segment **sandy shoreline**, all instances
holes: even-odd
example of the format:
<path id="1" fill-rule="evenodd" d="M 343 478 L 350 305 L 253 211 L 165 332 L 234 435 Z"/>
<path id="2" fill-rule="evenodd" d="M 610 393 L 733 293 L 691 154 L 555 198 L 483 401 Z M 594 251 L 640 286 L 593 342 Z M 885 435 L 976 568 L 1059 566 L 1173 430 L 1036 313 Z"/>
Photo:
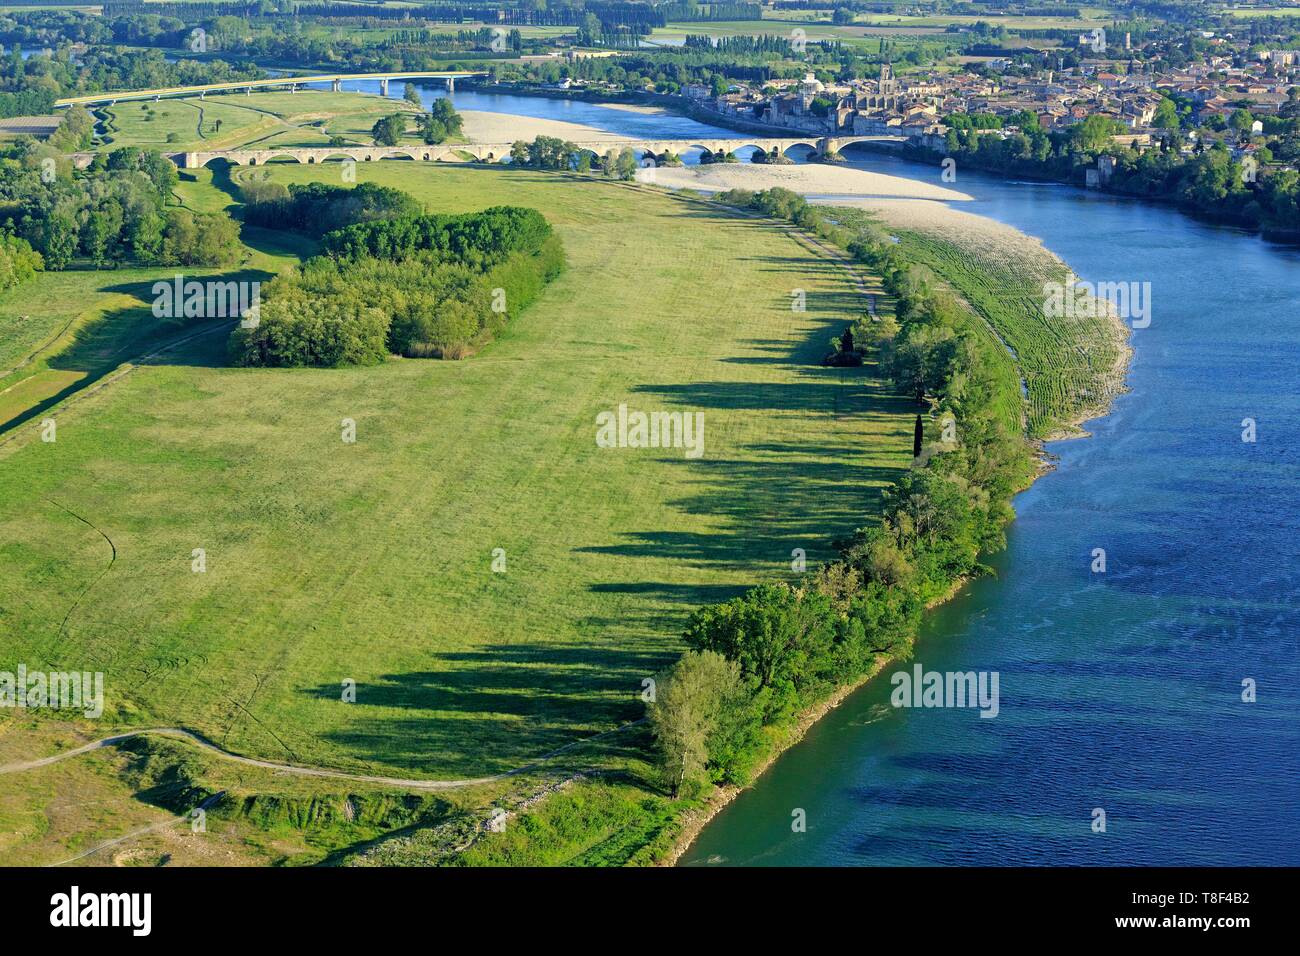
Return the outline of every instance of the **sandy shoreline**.
<path id="1" fill-rule="evenodd" d="M 642 171 L 638 177 L 660 186 L 715 192 L 739 188 L 756 190 L 777 187 L 808 195 L 829 194 L 867 198 L 880 197 L 947 202 L 969 201 L 972 197 L 959 191 L 906 178 L 830 164 L 774 165 L 738 163 L 687 167 L 659 167 Z"/>
<path id="2" fill-rule="evenodd" d="M 625 103 L 607 102 L 603 102 L 599 104 L 602 108 L 606 108 L 647 115 L 677 115 L 662 107 Z"/>
<path id="3" fill-rule="evenodd" d="M 473 143 L 496 143 L 523 140 L 531 141 L 537 136 L 541 135 L 579 142 L 628 140 L 627 136 L 576 123 L 485 111 L 461 110 L 460 114 L 464 123 L 463 132 L 466 139 Z"/>

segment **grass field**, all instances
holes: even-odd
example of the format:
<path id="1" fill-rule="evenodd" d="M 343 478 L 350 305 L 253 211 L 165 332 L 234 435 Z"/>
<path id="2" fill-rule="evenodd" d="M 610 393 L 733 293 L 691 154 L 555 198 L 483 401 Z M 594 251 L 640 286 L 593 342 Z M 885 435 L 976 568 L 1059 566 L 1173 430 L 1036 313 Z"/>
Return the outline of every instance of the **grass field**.
<path id="1" fill-rule="evenodd" d="M 1245 8 L 1226 8 L 1221 12 L 1229 17 L 1246 19 L 1268 17 L 1295 17 L 1300 16 L 1300 6 L 1260 6 Z"/>
<path id="2" fill-rule="evenodd" d="M 227 149 L 250 146 L 265 148 L 327 145 L 331 136 L 341 135 L 352 145 L 371 145 L 370 132 L 376 120 L 398 111 L 419 112 L 404 101 L 355 92 L 330 92 L 305 88 L 297 93 L 273 92 L 164 99 L 156 102 L 126 102 L 105 109 L 111 140 L 102 147 L 109 150 L 131 145 L 174 151 Z M 414 134 L 406 139 L 416 143 Z"/>
<path id="3" fill-rule="evenodd" d="M 492 773 L 641 715 L 640 681 L 676 654 L 685 613 L 761 580 L 787 576 L 792 548 L 828 557 L 830 537 L 870 520 L 878 488 L 908 464 L 911 407 L 881 393 L 869 370 L 827 370 L 817 366 L 829 338 L 861 304 L 841 268 L 813 255 L 779 227 L 676 198 L 588 180 L 512 170 L 387 163 L 361 167 L 360 177 L 407 189 L 438 210 L 463 211 L 509 202 L 536 206 L 552 220 L 564 241 L 571 267 L 497 343 L 464 363 L 402 360 L 371 369 L 275 371 L 224 368 L 223 335 L 200 338 L 62 410 L 56 407 L 58 442 L 40 443 L 32 425 L 0 451 L 0 623 L 29 667 L 104 670 L 109 708 L 97 724 L 51 725 L 36 740 L 160 723 L 192 727 L 228 749 L 286 761 L 401 775 L 457 778 Z M 697 462 L 674 450 L 597 449 L 594 416 L 623 402 L 635 409 L 703 412 L 706 452 Z M 286 165 L 273 175 L 300 182 L 324 170 Z M 207 573 L 191 573 L 193 548 L 206 549 Z M 807 290 L 808 312 L 789 309 L 794 289 Z M 357 703 L 339 700 L 344 680 L 357 681 Z M 356 421 L 356 444 L 340 440 L 344 418 Z M 497 547 L 506 553 L 505 573 L 490 568 Z"/>
<path id="4" fill-rule="evenodd" d="M 1027 432 L 1033 438 L 1058 437 L 1076 432 L 1073 423 L 1101 414 L 1123 387 L 1126 347 L 1123 334 L 1110 320 L 1085 317 L 1044 319 L 1042 282 L 1061 279 L 1060 274 L 1033 274 L 973 255 L 970 249 L 941 236 L 916 231 L 899 233 L 902 247 L 911 261 L 925 263 L 946 280 L 981 315 L 1015 357 L 1007 366 L 1025 381 Z"/>
<path id="5" fill-rule="evenodd" d="M 844 208 L 836 209 L 836 219 L 848 225 L 873 222 L 885 225 L 897 239 L 908 261 L 929 267 L 982 321 L 972 322 L 972 330 L 994 346 L 989 352 L 999 366 L 996 372 L 997 404 L 1011 430 L 1023 429 L 1032 439 L 1078 435 L 1077 423 L 1101 414 L 1123 387 L 1128 354 L 1127 332 L 1108 316 L 1045 317 L 1043 283 L 1064 281 L 1069 272 L 1063 263 L 1034 240 L 981 218 L 930 204 L 888 202 L 875 212 Z"/>

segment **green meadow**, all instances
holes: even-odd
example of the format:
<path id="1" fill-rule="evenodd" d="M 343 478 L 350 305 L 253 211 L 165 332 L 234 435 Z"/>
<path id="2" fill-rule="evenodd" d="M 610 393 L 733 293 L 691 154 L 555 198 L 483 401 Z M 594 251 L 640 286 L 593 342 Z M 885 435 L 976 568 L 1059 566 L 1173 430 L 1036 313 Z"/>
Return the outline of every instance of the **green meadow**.
<path id="1" fill-rule="evenodd" d="M 673 195 L 573 176 L 496 168 L 387 162 L 357 165 L 358 178 L 408 190 L 435 211 L 472 211 L 499 204 L 533 205 L 550 219 L 565 245 L 569 267 L 499 339 L 466 361 L 392 360 L 376 368 L 271 370 L 226 367 L 224 330 L 187 339 L 162 352 L 135 324 L 148 310 L 119 273 L 44 275 L 22 290 L 30 329 L 16 356 L 60 333 L 66 315 L 88 335 L 139 345 L 110 354 L 117 373 L 40 410 L 57 421 L 57 441 L 43 443 L 31 419 L 0 436 L 0 623 L 12 656 L 35 668 L 104 671 L 108 709 L 98 722 L 42 723 L 33 735 L 0 734 L 6 754 L 134 727 L 186 726 L 230 750 L 267 759 L 395 776 L 457 779 L 492 774 L 642 716 L 641 681 L 679 654 L 682 623 L 695 606 L 735 595 L 759 580 L 791 579 L 792 551 L 804 548 L 810 563 L 832 555 L 831 539 L 871 520 L 880 488 L 908 467 L 913 408 L 887 394 L 872 369 L 822 369 L 827 343 L 863 306 L 842 266 L 815 254 L 781 226 Z M 632 410 L 701 413 L 705 454 L 689 460 L 682 449 L 597 448 L 595 417 L 624 403 Z M 244 268 L 271 274 L 293 261 L 294 246 L 252 233 Z M 220 209 L 224 176 L 201 174 L 178 191 L 189 206 Z M 289 183 L 338 177 L 335 166 L 272 165 L 256 169 Z M 135 305 L 85 317 L 117 295 L 136 295 Z M 67 351 L 52 346 L 45 367 L 71 366 Z M 356 682 L 356 702 L 342 701 L 344 682 Z M 790 307 L 797 289 L 806 293 L 806 312 Z M 203 549 L 206 571 L 193 571 L 195 549 Z"/>
<path id="2" fill-rule="evenodd" d="M 131 145 L 168 151 L 325 146 L 333 135 L 340 135 L 351 145 L 371 145 L 371 129 L 378 119 L 398 111 L 419 112 L 404 101 L 348 91 L 338 93 L 304 88 L 296 93 L 284 91 L 240 93 L 143 101 L 127 101 L 101 109 L 108 134 L 104 151 Z M 409 135 L 409 142 L 418 142 L 418 137 Z"/>

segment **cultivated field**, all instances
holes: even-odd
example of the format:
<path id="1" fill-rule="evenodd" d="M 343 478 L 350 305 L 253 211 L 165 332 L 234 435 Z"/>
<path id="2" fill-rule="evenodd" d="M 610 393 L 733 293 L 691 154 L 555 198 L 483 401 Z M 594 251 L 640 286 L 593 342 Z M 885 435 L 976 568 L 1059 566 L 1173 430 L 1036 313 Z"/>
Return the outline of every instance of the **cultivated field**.
<path id="1" fill-rule="evenodd" d="M 0 450 L 0 625 L 28 665 L 105 671 L 108 704 L 104 719 L 75 726 L 41 723 L 0 735 L 6 759 L 49 752 L 57 742 L 139 726 L 188 726 L 230 750 L 288 762 L 411 777 L 460 778 L 501 772 L 553 749 L 642 716 L 641 681 L 680 650 L 677 634 L 688 611 L 764 579 L 788 577 L 792 548 L 806 548 L 810 561 L 830 555 L 829 538 L 870 520 L 878 487 L 907 467 L 912 408 L 882 394 L 870 370 L 823 370 L 816 362 L 861 301 L 840 267 L 815 255 L 777 226 L 631 187 L 533 172 L 393 163 L 359 166 L 359 177 L 407 189 L 438 210 L 465 211 L 503 203 L 532 204 L 552 220 L 564 241 L 571 267 L 503 337 L 467 362 L 401 360 L 365 370 L 257 370 L 224 368 L 224 334 L 199 337 L 51 415 L 59 422 L 57 443 L 39 442 L 33 423 Z M 596 448 L 594 417 L 622 403 L 633 409 L 700 412 L 705 419 L 705 454 L 691 461 L 679 450 Z M 335 175 L 332 167 L 266 167 L 288 182 Z M 186 188 L 195 205 L 218 205 L 200 182 Z M 206 573 L 190 570 L 195 547 L 206 551 Z M 341 441 L 343 419 L 356 421 L 356 443 Z M 790 310 L 793 290 L 806 291 L 807 312 Z M 358 683 L 355 704 L 339 699 L 347 680 Z M 494 549 L 504 549 L 505 573 L 492 572 Z"/>

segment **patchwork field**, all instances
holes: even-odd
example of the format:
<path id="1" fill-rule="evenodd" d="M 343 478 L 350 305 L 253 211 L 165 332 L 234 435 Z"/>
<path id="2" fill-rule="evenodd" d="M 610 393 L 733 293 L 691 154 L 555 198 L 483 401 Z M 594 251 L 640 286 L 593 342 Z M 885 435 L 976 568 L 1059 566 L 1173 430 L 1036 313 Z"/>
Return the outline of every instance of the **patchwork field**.
<path id="1" fill-rule="evenodd" d="M 536 206 L 552 221 L 564 241 L 570 267 L 499 341 L 465 362 L 398 360 L 367 370 L 257 370 L 224 368 L 224 335 L 199 336 L 50 415 L 58 422 L 58 441 L 44 444 L 28 423 L 0 451 L 0 627 L 27 666 L 106 672 L 105 717 L 74 726 L 0 717 L 0 747 L 6 760 L 50 752 L 70 740 L 138 726 L 185 726 L 234 751 L 280 761 L 400 776 L 458 778 L 496 773 L 642 715 L 641 680 L 678 653 L 681 624 L 691 608 L 788 573 L 792 549 L 805 548 L 811 561 L 830 555 L 830 538 L 871 520 L 878 487 L 898 474 L 909 460 L 912 409 L 883 393 L 871 370 L 822 369 L 817 360 L 862 302 L 846 274 L 776 226 L 673 196 L 596 181 L 498 168 L 442 167 L 393 162 L 359 166 L 359 178 L 407 189 L 437 211 L 467 211 L 505 203 Z M 705 422 L 705 455 L 692 461 L 681 450 L 601 449 L 595 445 L 595 416 L 622 403 L 634 410 L 700 412 Z M 280 166 L 260 169 L 288 182 L 332 175 L 327 167 Z M 214 208 L 223 195 L 201 180 L 184 186 L 187 203 Z M 81 288 L 82 310 L 114 291 L 110 273 L 101 288 Z M 793 291 L 806 291 L 807 312 L 791 311 Z M 190 570 L 195 548 L 206 551 L 206 572 Z M 356 422 L 356 443 L 341 440 L 345 418 Z M 355 704 L 339 699 L 348 680 L 358 685 Z M 46 291 L 46 314 L 65 307 Z"/>

